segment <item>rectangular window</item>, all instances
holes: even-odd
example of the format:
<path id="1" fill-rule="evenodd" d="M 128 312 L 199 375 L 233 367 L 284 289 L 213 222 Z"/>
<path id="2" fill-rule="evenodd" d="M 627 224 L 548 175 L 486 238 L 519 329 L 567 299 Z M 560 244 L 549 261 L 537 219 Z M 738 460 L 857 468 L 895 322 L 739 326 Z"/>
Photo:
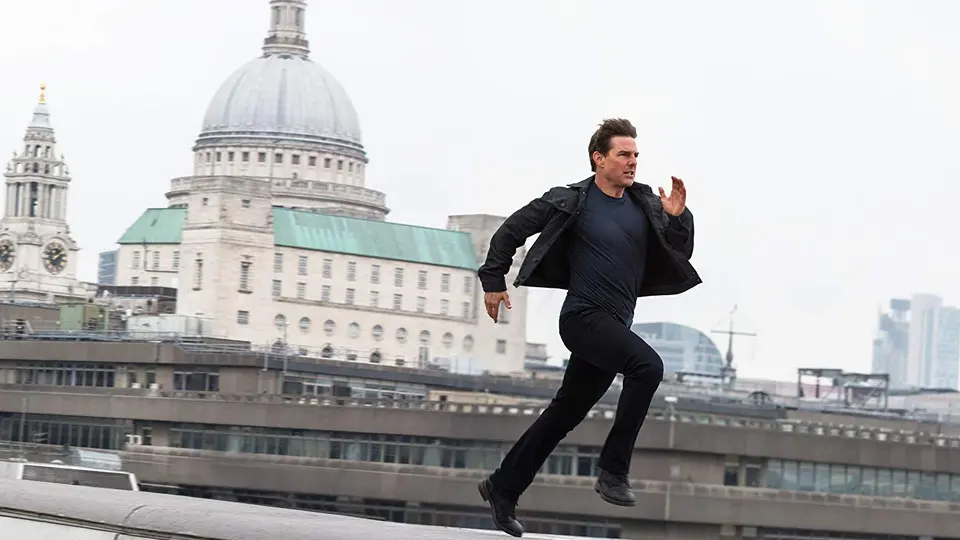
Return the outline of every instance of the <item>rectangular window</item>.
<path id="1" fill-rule="evenodd" d="M 380 275 L 381 267 L 378 263 L 371 266 L 371 277 L 370 284 L 380 284 Z"/>
<path id="2" fill-rule="evenodd" d="M 464 276 L 464 294 L 472 294 L 473 290 L 474 276 Z"/>
<path id="3" fill-rule="evenodd" d="M 323 285 L 322 288 L 321 297 L 321 301 L 325 302 L 329 302 L 330 301 L 331 293 L 331 286 L 327 285 Z"/>
<path id="4" fill-rule="evenodd" d="M 249 312 L 244 310 L 239 310 L 237 313 L 237 323 L 241 325 L 245 325 L 249 324 Z"/>
<path id="5" fill-rule="evenodd" d="M 193 286 L 194 290 L 201 290 L 202 286 L 203 278 L 203 259 L 198 257 L 195 261 L 193 280 L 194 281 Z"/>
<path id="6" fill-rule="evenodd" d="M 283 253 L 275 253 L 274 258 L 274 271 L 277 273 L 281 273 L 283 270 Z"/>
<path id="7" fill-rule="evenodd" d="M 355 300 L 355 289 L 350 288 L 346 288 L 346 304 L 349 305 L 353 305 Z"/>
<path id="8" fill-rule="evenodd" d="M 393 301 L 393 309 L 398 311 L 402 309 L 402 298 L 403 300 L 402 294 L 394 294 Z"/>
<path id="9" fill-rule="evenodd" d="M 404 273 L 403 268 L 395 268 L 394 281 L 394 287 L 402 287 L 404 280 Z"/>
<path id="10" fill-rule="evenodd" d="M 306 297 L 306 283 L 300 281 L 297 285 L 297 298 L 303 301 Z"/>
<path id="11" fill-rule="evenodd" d="M 180 251 L 174 251 L 173 253 L 173 257 L 172 268 L 175 270 L 179 269 L 180 263 Z"/>
<path id="12" fill-rule="evenodd" d="M 155 270 L 159 269 L 160 261 L 160 255 L 159 251 L 154 251 L 152 254 L 152 269 Z"/>
<path id="13" fill-rule="evenodd" d="M 463 305 L 462 317 L 465 319 L 470 319 L 471 317 L 471 303 L 469 302 L 464 302 Z"/>
<path id="14" fill-rule="evenodd" d="M 425 311 L 426 303 L 426 298 L 421 296 L 417 298 L 417 309 L 416 307 L 417 312 L 422 313 Z"/>
<path id="15" fill-rule="evenodd" d="M 272 297 L 280 297 L 282 292 L 282 280 L 273 280 L 272 285 Z"/>
<path id="16" fill-rule="evenodd" d="M 247 261 L 243 261 L 240 265 L 240 284 L 239 289 L 242 291 L 250 291 L 249 286 L 251 262 Z"/>
<path id="17" fill-rule="evenodd" d="M 427 271 L 421 269 L 418 273 L 418 289 L 423 290 L 427 290 Z"/>
<path id="18" fill-rule="evenodd" d="M 326 279 L 332 279 L 332 259 L 324 259 L 322 269 L 322 277 Z"/>
<path id="19" fill-rule="evenodd" d="M 379 292 L 377 291 L 370 291 L 370 307 L 375 307 L 373 308 L 379 307 Z"/>
<path id="20" fill-rule="evenodd" d="M 723 481 L 723 485 L 728 486 L 738 486 L 740 483 L 739 477 L 740 471 L 740 467 L 739 463 L 728 463 L 724 465 Z"/>
<path id="21" fill-rule="evenodd" d="M 351 261 L 347 263 L 347 281 L 356 281 L 356 262 Z"/>
<path id="22" fill-rule="evenodd" d="M 499 354 L 505 354 L 506 352 L 507 343 L 506 340 L 501 339 L 496 341 L 496 353 Z"/>
<path id="23" fill-rule="evenodd" d="M 449 313 L 449 300 L 445 299 L 441 299 L 440 306 L 441 314 L 444 315 L 448 315 Z"/>
<path id="24" fill-rule="evenodd" d="M 442 273 L 441 276 L 441 292 L 445 293 L 449 292 L 450 284 L 450 273 Z"/>
<path id="25" fill-rule="evenodd" d="M 139 251 L 135 251 L 132 255 L 132 259 L 131 268 L 134 269 L 139 269 L 140 266 L 141 254 Z"/>
<path id="26" fill-rule="evenodd" d="M 317 157 L 315 156 L 310 156 L 308 159 L 308 166 L 313 167 L 317 166 Z"/>
<path id="27" fill-rule="evenodd" d="M 298 275 L 303 276 L 307 276 L 308 268 L 308 260 L 307 256 L 300 255 L 298 261 Z"/>

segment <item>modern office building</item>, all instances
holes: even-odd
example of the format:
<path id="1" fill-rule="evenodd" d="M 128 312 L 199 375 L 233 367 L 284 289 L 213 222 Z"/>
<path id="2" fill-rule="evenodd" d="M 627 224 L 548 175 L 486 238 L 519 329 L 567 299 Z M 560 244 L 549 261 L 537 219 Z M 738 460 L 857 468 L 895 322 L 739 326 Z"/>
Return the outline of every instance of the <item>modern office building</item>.
<path id="1" fill-rule="evenodd" d="M 909 338 L 910 334 L 910 301 L 905 299 L 891 299 L 889 305 L 889 312 L 882 312 L 878 314 L 878 329 L 873 346 L 872 373 L 887 373 L 890 378 L 890 387 L 895 388 L 907 388 L 906 376 Z"/>
<path id="2" fill-rule="evenodd" d="M 101 285 L 116 285 L 116 270 L 118 250 L 110 250 L 112 251 L 101 252 L 99 255 L 97 279 L 97 283 Z"/>
<path id="3" fill-rule="evenodd" d="M 891 388 L 932 388 L 957 390 L 960 376 L 960 309 L 944 305 L 941 297 L 928 294 L 918 294 L 909 299 L 891 299 L 889 313 L 881 313 L 878 318 L 878 332 L 873 344 L 873 373 L 889 373 Z"/>
<path id="4" fill-rule="evenodd" d="M 694 328 L 670 322 L 635 323 L 631 328 L 633 332 L 643 337 L 652 348 L 658 352 L 664 363 L 665 372 L 680 372 L 718 377 L 723 373 L 725 363 L 723 355 L 710 337 Z"/>
<path id="5" fill-rule="evenodd" d="M 492 526 L 474 485 L 497 464 L 512 441 L 529 425 L 555 391 L 558 380 L 483 376 L 250 352 L 249 344 L 187 340 L 80 340 L 66 332 L 60 336 L 8 336 L 0 350 L 0 441 L 24 442 L 29 450 L 55 456 L 65 445 L 116 452 L 149 491 L 372 516 L 395 521 L 488 528 Z M 609 428 L 619 389 L 613 388 L 580 427 L 572 432 L 545 464 L 542 476 L 520 502 L 520 515 L 529 531 L 613 538 L 754 538 L 771 539 L 896 538 L 960 538 L 960 426 L 867 411 L 822 412 L 789 406 L 791 399 L 760 407 L 732 390 L 712 399 L 666 382 L 656 399 L 636 449 L 631 474 L 640 502 L 634 509 L 603 504 L 591 489 L 599 448 Z"/>

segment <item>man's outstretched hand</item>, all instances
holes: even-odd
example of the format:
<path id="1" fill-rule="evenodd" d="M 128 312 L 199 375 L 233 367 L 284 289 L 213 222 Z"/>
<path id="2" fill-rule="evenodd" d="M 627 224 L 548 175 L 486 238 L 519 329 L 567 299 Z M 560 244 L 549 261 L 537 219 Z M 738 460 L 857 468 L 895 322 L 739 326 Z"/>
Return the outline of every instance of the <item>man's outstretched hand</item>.
<path id="1" fill-rule="evenodd" d="M 499 307 L 502 301 L 504 303 L 507 309 L 511 309 L 511 304 L 507 290 L 501 292 L 488 292 L 484 294 L 484 301 L 487 314 L 492 318 L 495 323 L 498 322 L 499 311 Z"/>
<path id="2" fill-rule="evenodd" d="M 675 216 L 682 214 L 685 208 L 686 194 L 685 187 L 682 180 L 676 177 L 671 177 L 672 181 L 672 189 L 669 198 L 662 187 L 659 188 L 659 193 L 664 210 L 669 214 Z"/>

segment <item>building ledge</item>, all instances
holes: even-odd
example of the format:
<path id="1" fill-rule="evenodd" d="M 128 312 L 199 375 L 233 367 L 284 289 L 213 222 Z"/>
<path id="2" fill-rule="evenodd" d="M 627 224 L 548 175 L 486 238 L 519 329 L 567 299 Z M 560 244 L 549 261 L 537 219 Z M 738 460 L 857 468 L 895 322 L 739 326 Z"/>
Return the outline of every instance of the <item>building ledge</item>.
<path id="1" fill-rule="evenodd" d="M 48 538 L 71 537 L 108 540 L 120 536 L 131 538 L 195 538 L 199 540 L 260 540 L 280 537 L 286 540 L 323 540 L 330 537 L 339 540 L 360 540 L 393 538 L 399 540 L 477 540 L 490 538 L 490 532 L 385 522 L 352 517 L 142 492 L 134 492 L 23 481 L 0 481 L 0 528 L 11 538 Z M 551 536 L 525 535 L 525 538 L 545 539 Z"/>

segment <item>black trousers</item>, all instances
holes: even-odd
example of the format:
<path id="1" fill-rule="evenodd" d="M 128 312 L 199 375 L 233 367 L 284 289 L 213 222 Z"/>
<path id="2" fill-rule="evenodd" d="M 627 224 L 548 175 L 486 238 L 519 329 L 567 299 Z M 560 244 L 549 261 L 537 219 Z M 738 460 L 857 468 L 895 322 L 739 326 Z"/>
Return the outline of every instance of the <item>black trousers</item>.
<path id="1" fill-rule="evenodd" d="M 613 316 L 599 310 L 585 309 L 561 315 L 559 327 L 561 339 L 571 353 L 561 386 L 551 403 L 515 444 L 490 478 L 494 486 L 513 497 L 518 497 L 527 489 L 546 460 L 563 438 L 583 420 L 591 409 L 610 387 L 617 373 L 625 375 L 613 425 L 602 448 L 598 464 L 599 468 L 614 474 L 627 476 L 635 443 L 653 397 L 663 378 L 663 364 L 659 355 L 646 342 Z"/>

